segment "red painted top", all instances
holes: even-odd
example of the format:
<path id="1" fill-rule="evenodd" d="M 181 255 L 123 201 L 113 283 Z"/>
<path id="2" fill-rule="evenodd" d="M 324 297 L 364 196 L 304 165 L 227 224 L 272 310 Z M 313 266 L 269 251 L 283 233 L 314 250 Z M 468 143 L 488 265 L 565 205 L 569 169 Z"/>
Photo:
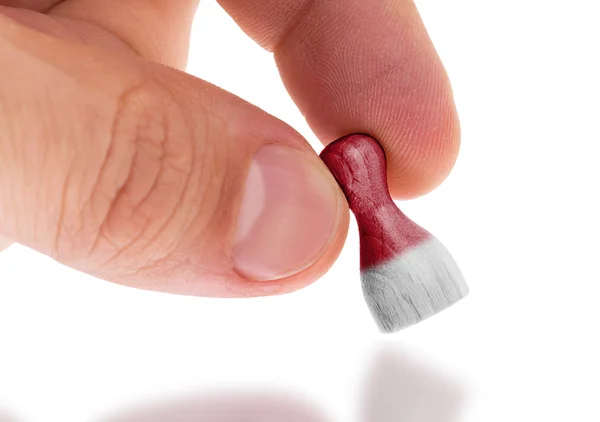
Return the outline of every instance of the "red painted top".
<path id="1" fill-rule="evenodd" d="M 327 146 L 320 155 L 336 179 L 344 193 L 351 209 L 356 217 L 359 228 L 361 247 L 361 268 L 364 270 L 399 256 L 409 247 L 417 245 L 431 236 L 428 232 L 413 222 L 398 209 L 390 195 L 387 180 L 387 168 L 384 150 L 376 140 L 368 135 L 354 134 L 340 139 Z"/>

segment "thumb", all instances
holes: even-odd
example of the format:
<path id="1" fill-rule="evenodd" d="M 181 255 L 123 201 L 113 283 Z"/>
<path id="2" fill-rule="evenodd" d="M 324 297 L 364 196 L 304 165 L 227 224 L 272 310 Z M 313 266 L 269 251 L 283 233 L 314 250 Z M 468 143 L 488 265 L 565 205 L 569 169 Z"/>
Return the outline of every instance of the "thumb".
<path id="1" fill-rule="evenodd" d="M 55 39 L 0 17 L 0 85 L 0 231 L 15 241 L 49 255 L 63 263 L 96 276 L 130 286 L 183 294 L 215 296 L 245 296 L 288 292 L 308 284 L 325 272 L 340 251 L 345 237 L 348 215 L 346 204 L 332 176 L 308 144 L 290 127 L 234 96 L 193 77 L 159 65 L 64 40 Z"/>

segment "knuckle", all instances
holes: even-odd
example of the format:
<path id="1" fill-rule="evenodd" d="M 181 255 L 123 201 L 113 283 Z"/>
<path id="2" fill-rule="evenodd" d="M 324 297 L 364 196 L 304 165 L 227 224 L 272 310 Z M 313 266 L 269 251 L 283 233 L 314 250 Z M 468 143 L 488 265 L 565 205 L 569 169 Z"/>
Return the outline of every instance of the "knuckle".
<path id="1" fill-rule="evenodd" d="M 96 221 L 96 234 L 88 253 L 94 255 L 102 264 L 121 259 L 129 265 L 139 266 L 135 259 L 143 259 L 147 266 L 147 256 L 143 258 L 141 253 L 152 246 L 152 256 L 159 260 L 169 254 L 172 248 L 170 243 L 173 239 L 163 242 L 164 232 L 181 233 L 187 217 L 185 213 L 190 190 L 188 186 L 195 167 L 194 156 L 194 144 L 189 125 L 181 108 L 171 93 L 159 84 L 146 82 L 132 88 L 119 97 L 110 135 L 109 145 L 88 205 L 93 215 L 101 216 Z"/>

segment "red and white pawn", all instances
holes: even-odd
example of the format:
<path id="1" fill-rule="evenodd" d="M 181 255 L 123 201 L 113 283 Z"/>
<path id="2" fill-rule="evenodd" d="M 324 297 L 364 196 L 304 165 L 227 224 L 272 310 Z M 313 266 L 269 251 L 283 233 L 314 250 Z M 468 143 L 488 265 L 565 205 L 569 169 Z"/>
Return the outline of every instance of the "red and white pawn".
<path id="1" fill-rule="evenodd" d="M 445 309 L 468 294 L 468 287 L 455 261 L 445 247 L 427 231 L 416 224 L 400 211 L 389 194 L 385 154 L 380 144 L 369 135 L 356 134 L 344 137 L 328 145 L 321 153 L 321 157 L 340 185 L 357 220 L 360 235 L 361 269 L 362 286 L 366 301 L 377 324 L 382 332 L 395 332 L 416 323 Z"/>

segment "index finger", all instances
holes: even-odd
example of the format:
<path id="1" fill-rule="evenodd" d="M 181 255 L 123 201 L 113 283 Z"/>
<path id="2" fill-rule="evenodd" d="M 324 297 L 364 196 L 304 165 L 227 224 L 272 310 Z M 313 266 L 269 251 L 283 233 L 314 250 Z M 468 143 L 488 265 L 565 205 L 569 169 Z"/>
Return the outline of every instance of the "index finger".
<path id="1" fill-rule="evenodd" d="M 454 165 L 460 144 L 459 122 L 448 77 L 412 0 L 266 0 L 258 1 L 236 0 L 219 0 L 221 4 L 245 31 L 265 48 L 273 51 L 285 85 L 316 135 L 326 144 L 347 134 L 359 132 L 371 134 L 383 144 L 388 158 L 388 174 L 392 194 L 398 198 L 415 197 L 430 191 L 444 180 Z"/>

